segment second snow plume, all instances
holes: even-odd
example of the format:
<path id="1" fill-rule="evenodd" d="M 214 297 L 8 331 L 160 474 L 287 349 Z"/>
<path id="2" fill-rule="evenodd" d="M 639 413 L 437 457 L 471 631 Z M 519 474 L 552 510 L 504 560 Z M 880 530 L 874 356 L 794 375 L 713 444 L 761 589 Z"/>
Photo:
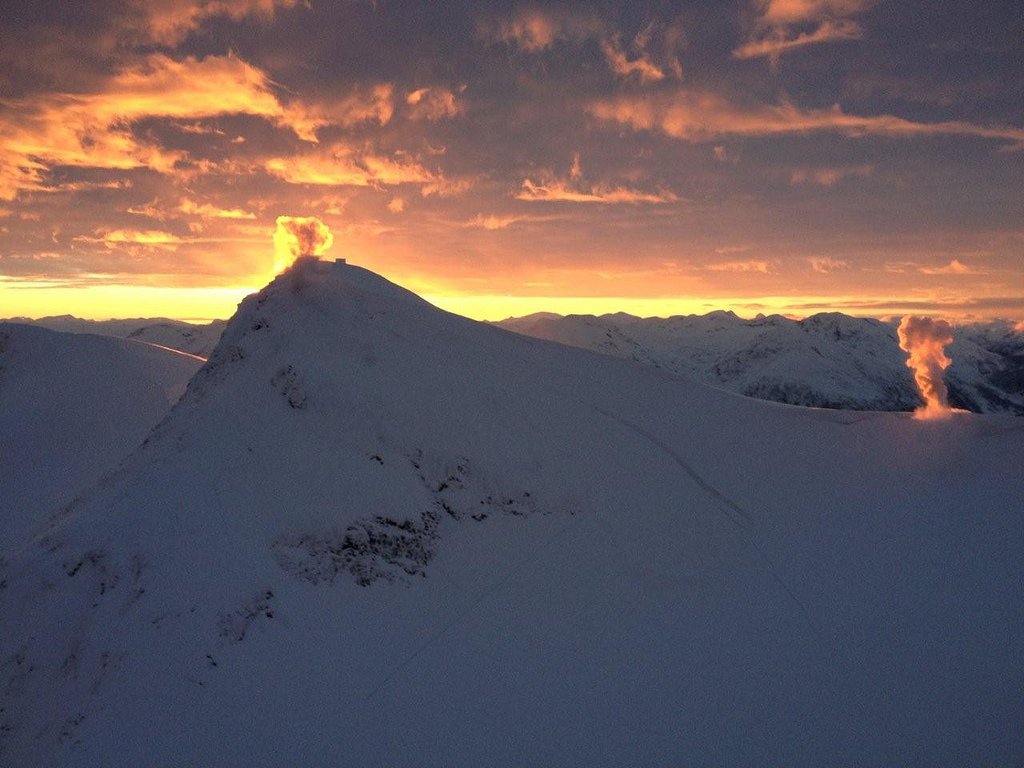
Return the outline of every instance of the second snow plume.
<path id="1" fill-rule="evenodd" d="M 279 216 L 276 221 L 277 226 L 274 235 L 275 258 L 274 263 L 274 274 L 280 273 L 297 259 L 303 257 L 319 257 L 333 244 L 333 236 L 328 226 L 316 217 L 301 217 Z"/>
<path id="2" fill-rule="evenodd" d="M 899 345 L 909 356 L 906 365 L 913 370 L 916 384 L 925 403 L 915 411 L 915 419 L 947 419 L 952 413 L 948 400 L 948 391 L 942 373 L 953 362 L 945 355 L 944 347 L 953 341 L 952 328 L 946 320 L 934 320 L 927 317 L 909 315 L 904 317 L 898 329 Z"/>

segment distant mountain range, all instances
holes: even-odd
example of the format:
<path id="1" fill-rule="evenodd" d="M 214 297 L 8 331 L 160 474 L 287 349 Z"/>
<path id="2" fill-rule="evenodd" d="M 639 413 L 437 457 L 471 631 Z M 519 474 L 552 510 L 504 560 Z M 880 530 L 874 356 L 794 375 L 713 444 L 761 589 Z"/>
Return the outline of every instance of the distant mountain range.
<path id="1" fill-rule="evenodd" d="M 598 316 L 543 313 L 501 321 L 496 325 L 515 332 L 627 359 L 751 397 L 797 405 L 854 410 L 902 411 L 915 409 L 921 402 L 897 339 L 895 323 L 824 312 L 799 321 L 776 315 L 743 319 L 731 312 L 718 311 L 707 314 L 661 318 L 641 318 L 622 313 Z M 954 343 L 946 349 L 953 362 L 945 374 L 953 407 L 980 413 L 1006 412 L 1024 416 L 1024 335 L 1008 322 L 991 322 L 956 327 Z"/>

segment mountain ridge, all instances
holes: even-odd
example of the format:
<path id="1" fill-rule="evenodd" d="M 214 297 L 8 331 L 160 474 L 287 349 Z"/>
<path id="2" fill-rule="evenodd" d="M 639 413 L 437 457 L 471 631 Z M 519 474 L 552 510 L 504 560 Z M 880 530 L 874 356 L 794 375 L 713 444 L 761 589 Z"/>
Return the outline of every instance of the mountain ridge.
<path id="1" fill-rule="evenodd" d="M 748 396 L 791 404 L 845 410 L 909 411 L 922 404 L 896 339 L 895 324 L 869 318 L 855 318 L 836 312 L 823 312 L 797 321 L 777 315 L 745 320 L 732 313 L 717 311 L 706 314 L 644 319 L 622 313 L 611 315 L 531 316 L 504 320 L 496 324 L 513 331 L 632 360 Z M 945 372 L 953 406 L 974 412 L 1005 412 L 1024 416 L 1024 336 L 1005 321 L 957 328 L 949 352 L 954 364 Z"/>
<path id="2" fill-rule="evenodd" d="M 1019 752 L 1019 659 L 1024 657 L 1015 570 L 1024 546 L 1014 500 L 1024 491 L 1017 467 L 1024 453 L 1017 419 L 959 414 L 940 425 L 897 414 L 849 414 L 788 407 L 740 397 L 625 361 L 520 336 L 438 310 L 397 286 L 362 270 L 313 262 L 300 265 L 242 303 L 213 355 L 163 422 L 118 472 L 83 496 L 47 534 L 0 566 L 0 659 L 7 698 L 0 719 L 0 754 L 8 764 L 230 764 L 383 765 L 805 762 L 825 757 L 924 764 L 939 760 L 1006 759 Z"/>

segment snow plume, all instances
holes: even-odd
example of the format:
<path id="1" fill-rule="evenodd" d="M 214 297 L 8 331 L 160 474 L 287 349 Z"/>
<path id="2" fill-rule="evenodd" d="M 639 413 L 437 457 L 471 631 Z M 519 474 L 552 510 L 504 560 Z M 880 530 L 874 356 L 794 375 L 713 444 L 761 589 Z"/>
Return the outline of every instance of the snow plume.
<path id="1" fill-rule="evenodd" d="M 277 226 L 274 235 L 275 258 L 274 263 L 274 273 L 278 274 L 301 257 L 320 257 L 333 244 L 333 236 L 328 226 L 316 217 L 301 217 L 279 216 L 276 221 Z"/>
<path id="2" fill-rule="evenodd" d="M 906 366 L 913 369 L 915 381 L 926 404 L 915 411 L 915 419 L 947 419 L 953 412 L 948 403 L 948 393 L 942 372 L 953 362 L 944 354 L 944 347 L 953 341 L 951 325 L 946 320 L 934 320 L 928 317 L 908 315 L 904 317 L 898 329 L 900 348 L 909 354 Z"/>

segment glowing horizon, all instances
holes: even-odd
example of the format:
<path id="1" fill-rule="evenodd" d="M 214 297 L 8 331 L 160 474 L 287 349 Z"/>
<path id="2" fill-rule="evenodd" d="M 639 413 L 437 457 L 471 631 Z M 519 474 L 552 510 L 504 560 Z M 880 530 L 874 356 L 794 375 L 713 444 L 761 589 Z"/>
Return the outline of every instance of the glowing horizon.
<path id="1" fill-rule="evenodd" d="M 418 293 L 423 298 L 442 309 L 477 320 L 494 321 L 544 312 L 562 315 L 600 315 L 620 312 L 640 317 L 666 317 L 682 315 L 702 315 L 716 311 L 730 311 L 745 319 L 776 314 L 798 319 L 824 312 L 839 312 L 856 317 L 885 318 L 916 312 L 929 312 L 955 323 L 997 319 L 1015 322 L 1013 308 L 976 311 L 970 306 L 926 300 L 910 301 L 867 299 L 863 297 L 781 296 L 726 297 L 713 300 L 700 297 L 655 297 L 453 294 L 439 293 L 427 283 L 397 280 L 384 273 L 387 278 Z M 265 283 L 219 287 L 188 287 L 101 285 L 85 289 L 52 284 L 7 283 L 0 278 L 0 306 L 4 306 L 4 319 L 20 317 L 34 318 L 67 314 L 92 321 L 138 317 L 158 317 L 197 323 L 229 319 L 243 298 L 260 290 Z M 875 306 L 865 309 L 865 302 Z"/>

